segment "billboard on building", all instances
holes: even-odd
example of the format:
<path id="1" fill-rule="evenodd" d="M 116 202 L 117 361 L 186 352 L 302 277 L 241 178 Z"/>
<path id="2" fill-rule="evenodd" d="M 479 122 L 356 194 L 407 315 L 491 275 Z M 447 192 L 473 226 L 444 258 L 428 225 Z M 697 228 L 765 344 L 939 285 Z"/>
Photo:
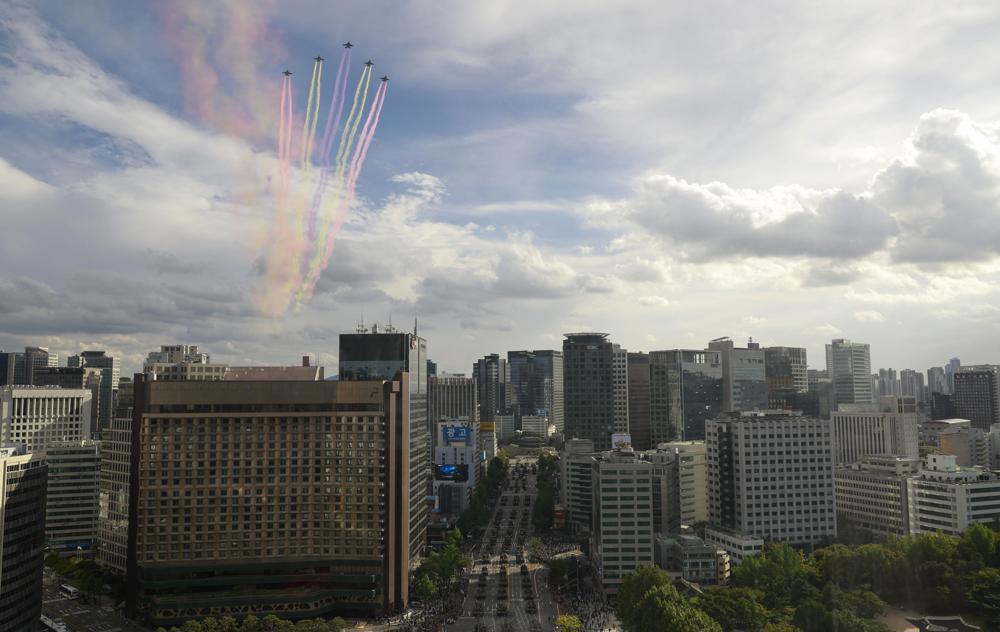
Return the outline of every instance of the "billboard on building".
<path id="1" fill-rule="evenodd" d="M 467 426 L 442 426 L 443 443 L 447 444 L 458 443 L 469 444 L 471 437 L 471 428 Z"/>
<path id="2" fill-rule="evenodd" d="M 443 465 L 435 465 L 435 480 L 442 480 L 460 482 L 468 481 L 469 477 L 468 464 L 445 464 Z"/>

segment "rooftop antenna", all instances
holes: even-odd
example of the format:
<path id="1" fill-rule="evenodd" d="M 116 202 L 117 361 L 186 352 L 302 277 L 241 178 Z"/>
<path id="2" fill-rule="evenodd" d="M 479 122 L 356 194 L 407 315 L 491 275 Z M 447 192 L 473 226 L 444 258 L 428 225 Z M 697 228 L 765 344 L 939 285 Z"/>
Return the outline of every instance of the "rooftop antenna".
<path id="1" fill-rule="evenodd" d="M 356 333 L 366 333 L 367 331 L 364 322 L 363 309 L 361 313 L 361 318 L 360 322 L 356 325 Z"/>
<path id="2" fill-rule="evenodd" d="M 414 326 L 413 335 L 416 337 L 418 333 L 418 320 L 416 316 L 414 318 Z"/>

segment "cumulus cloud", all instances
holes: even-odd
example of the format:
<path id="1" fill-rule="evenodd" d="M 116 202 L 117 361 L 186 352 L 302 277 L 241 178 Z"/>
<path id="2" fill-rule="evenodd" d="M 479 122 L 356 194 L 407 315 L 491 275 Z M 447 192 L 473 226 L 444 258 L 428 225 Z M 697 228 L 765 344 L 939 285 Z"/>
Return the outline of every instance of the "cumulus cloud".
<path id="1" fill-rule="evenodd" d="M 977 124 L 964 113 L 951 110 L 936 110 L 923 115 L 910 141 L 910 154 L 897 159 L 877 176 L 873 186 L 874 202 L 894 215 L 901 228 L 899 237 L 891 250 L 894 259 L 903 262 L 930 262 L 984 260 L 1000 255 L 1000 224 L 997 220 L 1000 203 L 1000 125 Z"/>

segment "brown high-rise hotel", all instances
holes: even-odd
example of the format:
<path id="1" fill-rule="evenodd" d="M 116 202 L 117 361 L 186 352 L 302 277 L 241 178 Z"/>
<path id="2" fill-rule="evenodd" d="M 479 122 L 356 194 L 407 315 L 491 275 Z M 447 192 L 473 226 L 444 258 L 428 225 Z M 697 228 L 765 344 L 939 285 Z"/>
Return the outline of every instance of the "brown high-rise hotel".
<path id="1" fill-rule="evenodd" d="M 294 619 L 353 612 L 371 614 L 405 608 L 408 590 L 409 442 L 408 377 L 404 372 L 389 381 L 251 381 L 149 381 L 137 374 L 131 445 L 127 563 L 130 611 L 150 625 L 168 625 L 203 616 L 271 615 Z"/>

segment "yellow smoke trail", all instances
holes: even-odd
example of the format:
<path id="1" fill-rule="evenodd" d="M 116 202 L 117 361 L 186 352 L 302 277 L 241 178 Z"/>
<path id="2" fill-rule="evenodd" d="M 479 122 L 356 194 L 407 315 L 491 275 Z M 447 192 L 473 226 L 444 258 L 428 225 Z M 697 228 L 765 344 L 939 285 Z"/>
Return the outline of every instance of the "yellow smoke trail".
<path id="1" fill-rule="evenodd" d="M 303 171 L 308 170 L 308 161 L 310 149 L 310 127 L 313 114 L 313 109 L 314 95 L 317 95 L 318 89 L 318 79 L 321 75 L 322 62 L 316 61 L 314 64 L 307 103 L 306 114 L 303 125 L 302 136 L 302 146 L 301 167 Z M 316 97 L 316 114 L 315 118 L 318 119 L 318 108 L 320 99 Z M 315 130 L 315 124 L 311 128 Z"/>
<path id="2" fill-rule="evenodd" d="M 364 112 L 373 66 L 365 66 L 358 83 L 350 111 L 346 120 L 336 158 L 336 168 L 334 182 L 335 193 L 331 197 L 331 201 L 338 201 L 342 194 L 345 168 L 347 160 L 356 137 L 359 124 Z M 330 219 L 324 211 L 322 218 L 321 228 L 308 270 L 296 294 L 296 301 L 301 302 L 306 294 L 311 280 L 319 275 L 326 248 L 326 242 L 329 235 Z M 335 208 L 336 204 L 329 205 L 323 204 L 327 208 Z"/>

